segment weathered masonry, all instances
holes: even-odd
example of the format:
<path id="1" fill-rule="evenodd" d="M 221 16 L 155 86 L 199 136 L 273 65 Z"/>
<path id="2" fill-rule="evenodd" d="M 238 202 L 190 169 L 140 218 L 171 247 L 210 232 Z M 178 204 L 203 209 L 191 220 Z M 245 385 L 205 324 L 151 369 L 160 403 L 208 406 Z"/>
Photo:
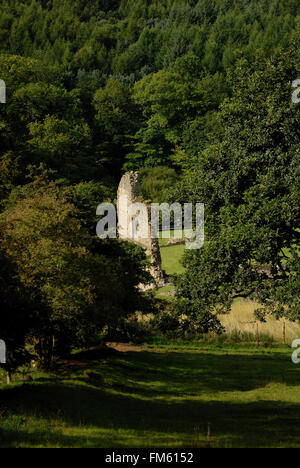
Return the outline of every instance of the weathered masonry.
<path id="1" fill-rule="evenodd" d="M 118 227 L 118 236 L 133 242 L 145 249 L 146 255 L 150 258 L 151 266 L 150 270 L 155 282 L 151 287 L 160 287 L 166 285 L 166 276 L 162 268 L 160 251 L 158 239 L 154 238 L 151 238 L 151 222 L 147 219 L 151 219 L 150 212 L 150 204 L 146 202 L 140 195 L 139 182 L 139 176 L 138 172 L 126 172 L 122 178 L 119 185 L 117 197 Z M 128 236 L 128 228 L 132 222 L 132 216 L 130 215 L 129 208 L 133 203 L 146 203 L 149 211 L 149 216 L 145 219 L 144 224 L 136 227 L 142 232 L 146 234 L 145 238 L 131 239 L 133 238 Z"/>

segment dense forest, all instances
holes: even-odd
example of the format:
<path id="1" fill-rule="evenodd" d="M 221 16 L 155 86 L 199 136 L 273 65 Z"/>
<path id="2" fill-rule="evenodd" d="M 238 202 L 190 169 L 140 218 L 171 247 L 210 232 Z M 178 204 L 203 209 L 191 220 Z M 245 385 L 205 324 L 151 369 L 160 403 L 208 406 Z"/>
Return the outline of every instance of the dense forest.
<path id="1" fill-rule="evenodd" d="M 204 331 L 220 329 L 214 311 L 227 312 L 235 296 L 253 297 L 264 306 L 259 312 L 299 320 L 299 159 L 300 109 L 291 102 L 291 81 L 299 77 L 299 44 L 300 6 L 297 0 L 25 0 L 1 0 L 0 27 L 0 78 L 6 82 L 7 104 L 0 106 L 0 197 L 1 204 L 0 289 L 8 315 L 2 322 L 2 335 L 20 355 L 11 356 L 11 365 L 24 357 L 24 340 L 32 342 L 45 366 L 51 357 L 54 349 L 58 354 L 62 348 L 94 343 L 104 328 L 116 328 L 136 310 L 148 311 L 159 307 L 152 296 L 137 290 L 138 283 L 151 281 L 144 267 L 147 261 L 143 252 L 135 246 L 116 242 L 106 243 L 95 239 L 96 207 L 100 202 L 115 199 L 117 182 L 126 170 L 139 170 L 144 174 L 142 188 L 153 201 L 205 202 L 207 213 L 206 229 L 209 241 L 201 251 L 187 254 L 185 260 L 186 273 L 176 280 L 177 294 L 171 322 L 179 324 L 181 315 L 186 313 L 187 323 Z"/>
<path id="2" fill-rule="evenodd" d="M 294 39 L 299 21 L 299 3 L 293 0 L 229 1 L 203 0 L 198 2 L 185 0 L 135 1 L 22 1 L 3 1 L 1 8 L 0 26 L 2 79 L 6 80 L 8 88 L 8 105 L 1 131 L 2 151 L 13 151 L 22 157 L 20 163 L 23 167 L 42 160 L 61 175 L 71 181 L 103 179 L 105 174 L 111 183 L 119 179 L 121 170 L 138 169 L 144 166 L 174 165 L 173 157 L 183 149 L 189 159 L 197 158 L 199 151 L 207 143 L 207 133 L 211 131 L 213 115 L 225 97 L 230 96 L 231 87 L 225 77 L 241 58 L 253 62 L 258 56 L 269 57 L 281 48 L 287 49 Z"/>

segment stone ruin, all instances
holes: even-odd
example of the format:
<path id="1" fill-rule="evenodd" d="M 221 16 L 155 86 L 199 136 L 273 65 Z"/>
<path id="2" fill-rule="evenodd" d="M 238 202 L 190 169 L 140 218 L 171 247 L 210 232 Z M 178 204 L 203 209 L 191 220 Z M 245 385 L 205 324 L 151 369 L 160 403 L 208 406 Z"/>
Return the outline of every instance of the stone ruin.
<path id="1" fill-rule="evenodd" d="M 137 230 L 141 231 L 145 237 L 141 238 L 133 238 L 128 235 L 130 223 L 132 223 L 133 218 L 127 209 L 134 203 L 142 203 L 146 205 L 148 210 L 148 214 L 150 214 L 150 202 L 145 201 L 140 195 L 139 182 L 139 172 L 126 172 L 122 178 L 119 185 L 117 195 L 118 230 L 118 236 L 125 240 L 133 242 L 145 249 L 147 257 L 149 257 L 150 263 L 150 272 L 155 282 L 150 286 L 142 286 L 143 289 L 153 289 L 156 287 L 163 287 L 167 282 L 167 278 L 165 273 L 162 269 L 159 241 L 155 238 L 151 238 L 151 216 L 149 215 L 147 219 L 145 219 L 142 226 L 137 226 Z"/>

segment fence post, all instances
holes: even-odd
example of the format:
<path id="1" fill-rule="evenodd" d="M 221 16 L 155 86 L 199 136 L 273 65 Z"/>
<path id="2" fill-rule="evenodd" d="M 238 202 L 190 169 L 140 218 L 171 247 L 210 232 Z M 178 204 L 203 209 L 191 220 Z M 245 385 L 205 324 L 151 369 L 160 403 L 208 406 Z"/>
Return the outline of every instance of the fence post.
<path id="1" fill-rule="evenodd" d="M 207 448 L 211 448 L 211 424 L 209 421 L 208 426 L 207 441 Z"/>

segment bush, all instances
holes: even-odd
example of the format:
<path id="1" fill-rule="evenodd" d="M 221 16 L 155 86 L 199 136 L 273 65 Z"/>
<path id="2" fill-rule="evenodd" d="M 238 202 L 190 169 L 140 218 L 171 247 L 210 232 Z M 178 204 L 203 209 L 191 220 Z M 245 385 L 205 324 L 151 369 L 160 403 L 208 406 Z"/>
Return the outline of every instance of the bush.
<path id="1" fill-rule="evenodd" d="M 178 177 L 174 169 L 164 166 L 158 166 L 153 168 L 151 167 L 146 167 L 140 170 L 141 182 L 141 192 L 143 197 L 147 200 L 151 200 L 156 203 L 161 203 L 166 202 L 167 198 L 165 194 L 168 189 L 174 185 Z"/>

